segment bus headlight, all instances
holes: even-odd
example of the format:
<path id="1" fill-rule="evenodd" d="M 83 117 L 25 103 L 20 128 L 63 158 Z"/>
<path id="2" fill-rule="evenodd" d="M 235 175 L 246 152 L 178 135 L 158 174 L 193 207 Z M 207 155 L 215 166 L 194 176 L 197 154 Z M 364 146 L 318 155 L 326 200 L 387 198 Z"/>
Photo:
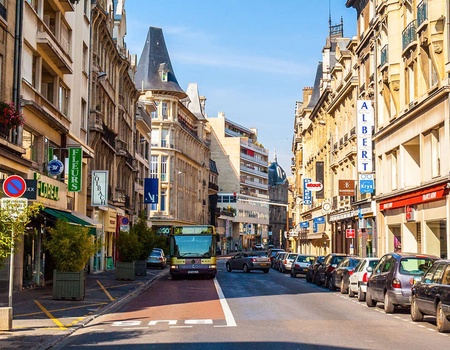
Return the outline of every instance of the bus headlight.
<path id="1" fill-rule="evenodd" d="M 209 265 L 209 268 L 211 269 L 215 269 L 218 267 L 215 265 Z"/>
<path id="2" fill-rule="evenodd" d="M 171 264 L 170 269 L 179 269 L 179 266 L 177 265 L 172 265 Z"/>

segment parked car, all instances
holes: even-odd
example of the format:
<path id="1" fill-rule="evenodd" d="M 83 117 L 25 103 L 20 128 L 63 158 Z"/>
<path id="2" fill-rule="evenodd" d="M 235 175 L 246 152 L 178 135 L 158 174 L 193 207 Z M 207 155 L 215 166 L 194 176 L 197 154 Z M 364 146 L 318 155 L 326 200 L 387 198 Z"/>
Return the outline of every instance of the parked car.
<path id="1" fill-rule="evenodd" d="M 353 274 L 354 269 L 355 269 L 359 262 L 359 258 L 353 257 L 348 256 L 343 259 L 331 273 L 331 281 L 329 285 L 330 290 L 335 290 L 337 287 L 343 295 L 348 293 L 349 280 L 349 276 Z"/>
<path id="2" fill-rule="evenodd" d="M 339 253 L 329 253 L 325 258 L 322 264 L 318 266 L 317 271 L 314 277 L 314 283 L 318 285 L 324 285 L 329 287 L 331 282 L 331 273 L 337 266 L 347 255 Z"/>
<path id="3" fill-rule="evenodd" d="M 309 267 L 313 263 L 316 258 L 314 255 L 312 255 L 298 254 L 295 260 L 293 261 L 291 269 L 291 277 L 295 278 L 299 274 L 305 275 L 305 277 Z"/>
<path id="4" fill-rule="evenodd" d="M 265 248 L 264 244 L 255 244 L 254 248 L 258 250 L 263 250 Z"/>
<path id="5" fill-rule="evenodd" d="M 275 256 L 272 262 L 272 268 L 273 268 L 279 272 L 280 260 L 284 258 L 284 257 L 287 253 L 283 251 L 282 252 L 278 252 Z"/>
<path id="6" fill-rule="evenodd" d="M 377 264 L 380 258 L 370 257 L 367 258 L 361 258 L 358 264 L 349 278 L 349 287 L 348 289 L 349 297 L 353 297 L 357 295 L 359 301 L 365 301 L 366 292 L 367 288 L 367 282 L 374 268 Z"/>
<path id="7" fill-rule="evenodd" d="M 414 277 L 423 275 L 424 273 L 438 257 L 426 254 L 410 253 L 401 253 L 390 253 L 383 255 L 374 269 L 368 281 L 366 296 L 366 303 L 368 307 L 375 307 L 378 301 L 384 303 L 384 309 L 386 313 L 393 313 L 397 306 L 410 307 L 411 290 Z"/>
<path id="8" fill-rule="evenodd" d="M 413 285 L 411 293 L 411 318 L 413 322 L 422 321 L 424 315 L 432 315 L 436 317 L 436 324 L 439 332 L 445 333 L 450 332 L 450 260 L 436 260 L 425 274 Z"/>
<path id="9" fill-rule="evenodd" d="M 308 268 L 308 271 L 306 272 L 305 279 L 308 282 L 313 282 L 315 278 L 315 276 L 317 272 L 318 267 L 322 264 L 325 258 L 325 256 L 319 255 L 321 256 L 317 256 Z"/>
<path id="10" fill-rule="evenodd" d="M 288 253 L 280 260 L 279 267 L 279 271 L 283 272 L 281 273 L 286 273 L 287 271 L 291 271 L 292 264 L 298 255 L 297 253 Z"/>
<path id="11" fill-rule="evenodd" d="M 273 267 L 273 262 L 277 253 L 282 252 L 284 252 L 284 250 L 280 248 L 276 248 L 270 247 L 269 248 L 267 252 L 267 253 L 271 260 L 271 267 Z"/>
<path id="12" fill-rule="evenodd" d="M 247 273 L 253 270 L 262 270 L 264 273 L 268 273 L 270 268 L 270 258 L 266 255 L 268 254 L 240 252 L 227 260 L 226 264 L 226 268 L 229 273 L 233 270 L 242 270 Z"/>
<path id="13" fill-rule="evenodd" d="M 156 267 L 162 269 L 166 268 L 167 260 L 163 250 L 158 248 L 154 248 L 156 249 L 153 249 L 149 256 L 147 260 L 147 268 Z"/>

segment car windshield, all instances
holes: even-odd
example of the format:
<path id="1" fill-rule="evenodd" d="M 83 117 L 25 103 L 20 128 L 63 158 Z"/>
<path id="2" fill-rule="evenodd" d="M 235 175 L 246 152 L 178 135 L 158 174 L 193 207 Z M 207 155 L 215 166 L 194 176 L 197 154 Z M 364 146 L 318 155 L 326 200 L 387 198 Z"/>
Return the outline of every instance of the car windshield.
<path id="1" fill-rule="evenodd" d="M 297 259 L 298 262 L 305 263 L 312 263 L 314 261 L 315 257 L 313 256 L 299 256 Z"/>
<path id="2" fill-rule="evenodd" d="M 429 258 L 417 257 L 410 257 L 412 258 L 407 258 L 401 259 L 400 264 L 400 269 L 399 269 L 401 274 L 410 275 L 423 275 L 425 271 L 427 271 L 430 266 L 432 265 L 433 261 L 433 260 Z"/>
<path id="3" fill-rule="evenodd" d="M 298 254 L 289 254 L 288 257 L 288 259 L 293 260 L 297 257 Z"/>

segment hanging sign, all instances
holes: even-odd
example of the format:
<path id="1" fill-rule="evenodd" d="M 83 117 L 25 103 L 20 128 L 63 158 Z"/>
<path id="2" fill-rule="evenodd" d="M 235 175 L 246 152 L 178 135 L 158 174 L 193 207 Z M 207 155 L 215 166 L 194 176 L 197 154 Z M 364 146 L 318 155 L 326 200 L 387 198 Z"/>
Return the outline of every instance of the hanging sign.
<path id="1" fill-rule="evenodd" d="M 68 177 L 68 192 L 80 192 L 82 183 L 82 148 L 69 148 L 69 154 Z"/>

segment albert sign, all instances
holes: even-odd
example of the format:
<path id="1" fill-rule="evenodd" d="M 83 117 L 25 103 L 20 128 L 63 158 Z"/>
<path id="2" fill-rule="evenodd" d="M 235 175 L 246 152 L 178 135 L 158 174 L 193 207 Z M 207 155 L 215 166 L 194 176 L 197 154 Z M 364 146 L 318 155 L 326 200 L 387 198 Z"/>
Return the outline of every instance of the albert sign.
<path id="1" fill-rule="evenodd" d="M 305 188 L 310 191 L 314 192 L 317 191 L 321 191 L 323 188 L 323 184 L 321 182 L 317 182 L 318 181 L 314 182 L 310 182 L 305 184 Z"/>

